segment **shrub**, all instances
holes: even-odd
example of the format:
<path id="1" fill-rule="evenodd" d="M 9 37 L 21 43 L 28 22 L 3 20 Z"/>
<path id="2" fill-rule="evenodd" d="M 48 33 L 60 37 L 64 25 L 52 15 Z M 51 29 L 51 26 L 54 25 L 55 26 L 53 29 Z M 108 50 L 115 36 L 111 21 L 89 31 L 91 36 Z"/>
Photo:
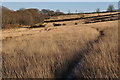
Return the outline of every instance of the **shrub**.
<path id="1" fill-rule="evenodd" d="M 85 20 L 84 24 L 88 24 L 90 22 L 86 21 Z"/>
<path id="2" fill-rule="evenodd" d="M 41 24 L 39 25 L 33 25 L 29 28 L 36 28 L 45 27 L 45 25 Z"/>
<path id="3" fill-rule="evenodd" d="M 74 24 L 77 25 L 77 23 Z"/>
<path id="4" fill-rule="evenodd" d="M 66 25 L 64 22 L 63 25 Z"/>
<path id="5" fill-rule="evenodd" d="M 17 28 L 21 27 L 21 25 L 17 24 L 5 24 L 7 25 L 2 25 L 2 29 L 6 29 Z"/>
<path id="6" fill-rule="evenodd" d="M 53 23 L 54 26 L 61 26 L 61 24 L 57 24 Z"/>

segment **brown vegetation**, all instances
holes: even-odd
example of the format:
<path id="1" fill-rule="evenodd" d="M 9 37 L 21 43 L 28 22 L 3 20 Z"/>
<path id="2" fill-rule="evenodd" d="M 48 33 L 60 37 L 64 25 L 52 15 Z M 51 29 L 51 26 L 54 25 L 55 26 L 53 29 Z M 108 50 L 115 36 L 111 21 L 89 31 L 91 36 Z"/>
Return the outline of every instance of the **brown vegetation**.
<path id="1" fill-rule="evenodd" d="M 40 11 L 37 9 L 31 9 L 33 8 L 29 9 L 22 9 L 15 11 L 14 11 L 2 6 L 1 9 L 2 7 L 2 25 L 3 23 L 2 28 L 12 28 L 21 26 L 26 25 L 33 25 L 38 23 L 42 23 L 44 20 L 45 19 L 49 18 L 51 16 L 61 15 L 64 13 L 60 12 L 56 11 L 58 12 L 56 12 L 49 10 L 44 9 Z"/>
<path id="2" fill-rule="evenodd" d="M 53 26 L 61 26 L 61 24 L 55 23 L 53 23 Z"/>
<path id="3" fill-rule="evenodd" d="M 13 39 L 4 40 L 3 43 L 3 77 L 6 78 L 52 78 L 65 77 L 68 72 L 69 68 L 74 64 L 74 57 L 78 55 L 80 51 L 86 47 L 86 43 L 90 40 L 95 40 L 98 34 L 98 33 L 95 29 L 89 28 L 72 27 L 66 28 L 68 27 L 62 27 L 53 31 L 45 32 L 30 36 L 26 36 L 20 37 Z M 84 32 L 87 31 L 85 36 Z"/>
<path id="4" fill-rule="evenodd" d="M 36 28 L 45 27 L 45 25 L 41 24 L 39 25 L 35 25 L 28 27 L 31 28 Z"/>
<path id="5" fill-rule="evenodd" d="M 84 55 L 83 60 L 80 61 L 80 62 L 75 69 L 74 73 L 74 77 L 77 78 L 118 78 L 119 76 L 119 72 L 118 57 L 119 57 L 118 54 L 118 25 L 114 23 L 114 25 L 105 29 L 103 27 L 105 26 L 99 27 L 97 28 L 99 29 L 103 29 L 103 31 L 101 31 L 101 36 L 104 36 L 100 38 L 99 41 L 93 44 L 89 52 L 86 53 L 86 55 Z M 104 30 L 104 35 L 103 33 Z"/>
<path id="6" fill-rule="evenodd" d="M 118 62 L 118 41 L 117 43 L 118 37 L 117 32 L 118 28 L 116 23 L 115 21 L 113 22 L 108 22 L 92 24 L 83 25 L 82 27 L 78 27 L 79 25 L 72 27 L 74 26 L 64 27 L 60 27 L 55 30 L 52 30 L 48 32 L 39 33 L 29 36 L 24 36 L 12 39 L 7 39 L 3 41 L 3 53 L 2 51 L 3 57 L 3 77 L 6 78 L 68 78 L 68 76 L 72 73 L 73 78 L 117 78 L 118 76 L 118 69 L 119 71 Z"/>
<path id="7" fill-rule="evenodd" d="M 95 19 L 91 19 L 90 21 L 95 21 L 95 23 L 93 24 L 77 24 L 81 22 L 79 21 L 71 21 L 67 22 L 48 23 L 53 25 L 54 26 L 61 26 L 59 27 L 53 27 L 56 28 L 55 30 L 50 27 L 45 27 L 46 25 L 41 24 L 35 25 L 37 23 L 42 22 L 44 18 L 48 18 L 50 17 L 45 17 L 41 18 L 40 16 L 53 16 L 53 11 L 47 10 L 43 10 L 38 14 L 39 11 L 36 9 L 21 9 L 17 11 L 12 11 L 6 8 L 3 12 L 4 13 L 3 22 L 4 27 L 24 25 L 32 25 L 32 26 L 28 28 L 38 28 L 36 29 L 31 29 L 25 28 L 21 30 L 22 29 L 14 29 L 13 28 L 14 32 L 9 30 L 8 31 L 4 30 L 3 35 L 5 38 L 2 43 L 3 43 L 3 48 L 2 52 L 3 58 L 3 78 L 69 78 L 69 77 L 78 79 L 79 78 L 118 78 L 119 73 L 118 72 L 119 68 L 118 63 L 118 30 L 117 21 L 105 22 L 96 23 Z M 18 35 L 22 35 L 18 37 L 14 36 Z M 37 27 L 44 27 L 46 28 L 39 28 Z M 60 11 L 55 11 L 58 12 Z M 15 17 L 18 16 L 17 18 Z M 26 34 L 28 35 L 23 35 Z M 8 38 L 5 37 L 7 36 Z"/>
<path id="8" fill-rule="evenodd" d="M 76 26 L 78 23 L 75 23 Z"/>

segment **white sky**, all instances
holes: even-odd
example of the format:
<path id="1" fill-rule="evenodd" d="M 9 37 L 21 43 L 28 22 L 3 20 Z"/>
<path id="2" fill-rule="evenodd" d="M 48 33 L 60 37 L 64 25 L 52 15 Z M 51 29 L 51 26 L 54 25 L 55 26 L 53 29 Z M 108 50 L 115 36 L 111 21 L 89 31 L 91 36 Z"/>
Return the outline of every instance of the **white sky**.
<path id="1" fill-rule="evenodd" d="M 116 2 L 120 1 L 120 0 L 0 0 L 2 2 Z"/>

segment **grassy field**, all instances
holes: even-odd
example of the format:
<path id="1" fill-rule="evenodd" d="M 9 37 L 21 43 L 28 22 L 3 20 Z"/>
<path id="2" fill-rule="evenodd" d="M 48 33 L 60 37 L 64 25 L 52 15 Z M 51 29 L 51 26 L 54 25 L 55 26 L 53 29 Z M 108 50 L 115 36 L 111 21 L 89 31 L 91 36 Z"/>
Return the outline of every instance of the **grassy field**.
<path id="1" fill-rule="evenodd" d="M 80 77 L 87 78 L 118 78 L 119 76 L 119 72 L 118 57 L 119 57 L 118 52 L 118 24 L 116 23 L 117 24 L 113 23 L 115 24 L 110 26 L 111 27 L 106 27 L 106 29 L 102 28 L 106 26 L 100 27 L 97 28 L 102 29 L 103 29 L 104 33 L 104 35 L 100 37 L 100 39 L 92 45 L 92 47 L 89 52 L 86 53 L 86 55 L 84 55 L 83 60 L 80 61 L 80 62 L 74 70 L 73 73 L 74 73 L 74 77 L 77 78 L 82 78 Z"/>
<path id="2" fill-rule="evenodd" d="M 109 78 L 113 78 L 118 77 L 118 73 L 117 73 L 119 69 L 118 64 L 118 33 L 117 35 L 118 31 L 117 21 L 109 21 L 111 22 L 106 22 L 90 24 L 85 24 L 69 26 L 62 26 L 52 30 L 48 31 L 39 32 L 39 30 L 36 34 L 32 34 L 29 36 L 27 35 L 3 40 L 3 49 L 2 53 L 3 57 L 3 77 L 6 78 L 66 78 L 71 75 L 75 78 L 82 78 L 80 77 L 89 78 L 96 78 L 94 77 L 101 78 L 107 77 Z M 101 33 L 103 32 L 104 34 Z"/>
<path id="3" fill-rule="evenodd" d="M 86 14 L 82 13 L 84 14 L 77 14 L 71 15 L 73 14 L 69 15 L 71 14 L 67 15 L 54 16 L 47 20 L 53 20 L 66 19 L 75 18 L 79 18 L 84 16 L 85 17 L 98 16 L 98 13 L 94 13 Z M 106 15 L 120 13 L 118 12 L 110 12 L 112 13 L 106 12 L 108 13 L 99 13 L 99 15 Z"/>

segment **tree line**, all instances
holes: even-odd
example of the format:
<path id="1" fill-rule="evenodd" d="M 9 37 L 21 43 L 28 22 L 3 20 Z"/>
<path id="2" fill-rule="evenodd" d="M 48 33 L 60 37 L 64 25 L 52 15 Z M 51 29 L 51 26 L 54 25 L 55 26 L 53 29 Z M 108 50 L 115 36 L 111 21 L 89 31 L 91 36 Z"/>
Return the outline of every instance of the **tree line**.
<path id="1" fill-rule="evenodd" d="M 59 10 L 54 11 L 52 10 L 47 9 L 43 9 L 40 11 L 39 9 L 35 9 L 31 8 L 32 9 L 26 9 L 22 8 L 16 11 L 11 10 L 3 6 L 1 7 L 2 9 L 2 28 L 6 28 L 17 27 L 25 25 L 33 25 L 37 23 L 41 23 L 45 20 L 43 19 L 47 19 L 51 17 L 51 16 L 55 16 L 62 15 L 65 13 L 59 11 Z"/>

